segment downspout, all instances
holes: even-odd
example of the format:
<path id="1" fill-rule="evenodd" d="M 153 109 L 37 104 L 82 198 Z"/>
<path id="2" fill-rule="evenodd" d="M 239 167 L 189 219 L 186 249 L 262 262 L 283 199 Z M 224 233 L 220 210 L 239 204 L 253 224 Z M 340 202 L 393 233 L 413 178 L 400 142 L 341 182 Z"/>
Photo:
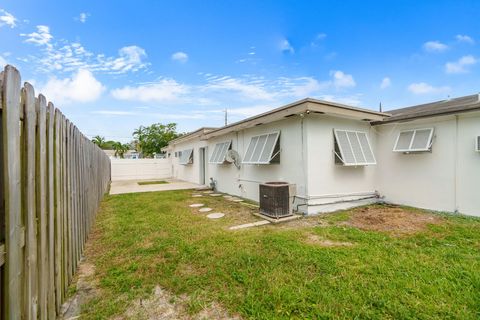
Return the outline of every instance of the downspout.
<path id="1" fill-rule="evenodd" d="M 306 141 L 305 125 L 304 122 L 305 118 L 305 114 L 300 114 L 301 120 L 301 142 L 302 154 L 303 172 L 304 190 L 305 197 L 308 199 L 309 193 L 308 188 L 309 181 L 308 178 L 308 141 Z M 308 200 L 306 202 L 307 211 L 306 214 L 308 214 Z"/>
<path id="2" fill-rule="evenodd" d="M 455 142 L 454 169 L 454 212 L 458 214 L 458 201 L 457 197 L 458 187 L 458 152 L 459 154 L 458 145 L 458 136 L 459 125 L 458 127 L 459 119 L 459 115 L 455 115 Z"/>

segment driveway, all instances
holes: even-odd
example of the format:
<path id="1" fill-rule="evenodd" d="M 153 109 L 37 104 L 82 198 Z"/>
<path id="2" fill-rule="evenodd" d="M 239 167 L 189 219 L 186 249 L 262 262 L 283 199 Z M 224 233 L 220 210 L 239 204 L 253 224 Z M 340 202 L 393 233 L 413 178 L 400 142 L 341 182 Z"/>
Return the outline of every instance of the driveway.
<path id="1" fill-rule="evenodd" d="M 169 182 L 165 184 L 159 184 L 139 185 L 138 182 L 147 181 L 150 180 L 134 180 L 116 181 L 112 181 L 110 189 L 110 194 L 112 195 L 116 194 L 135 193 L 141 192 L 164 191 L 177 190 L 190 189 L 194 189 L 202 186 L 201 185 L 180 180 L 170 179 L 163 179 L 163 181 Z"/>

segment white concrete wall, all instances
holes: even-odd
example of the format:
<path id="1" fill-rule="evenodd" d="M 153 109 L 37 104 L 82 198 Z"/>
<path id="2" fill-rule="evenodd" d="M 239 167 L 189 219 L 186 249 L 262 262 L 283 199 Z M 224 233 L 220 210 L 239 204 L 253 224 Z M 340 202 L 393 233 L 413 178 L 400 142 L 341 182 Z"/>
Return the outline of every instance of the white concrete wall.
<path id="1" fill-rule="evenodd" d="M 111 159 L 112 181 L 131 180 L 142 180 L 163 179 L 172 177 L 172 169 L 170 160 L 166 159 Z"/>
<path id="2" fill-rule="evenodd" d="M 206 141 L 202 141 L 198 138 L 190 140 L 176 144 L 172 150 L 170 159 L 172 165 L 173 177 L 181 180 L 188 181 L 194 183 L 200 183 L 200 173 L 199 148 L 208 146 Z M 175 152 L 183 151 L 189 149 L 193 149 L 193 164 L 183 165 L 179 164 L 179 157 L 175 157 Z M 207 177 L 206 182 L 208 185 L 208 174 Z"/>
<path id="3" fill-rule="evenodd" d="M 446 116 L 427 119 L 421 119 L 404 123 L 388 124 L 374 127 L 377 131 L 377 158 L 378 164 L 376 174 L 377 186 L 386 201 L 423 208 L 442 211 L 458 212 L 471 215 L 480 216 L 480 154 L 474 150 L 475 137 L 480 135 L 480 113 L 467 113 L 459 115 L 457 124 L 455 116 Z M 432 152 L 413 154 L 405 154 L 392 152 L 399 131 L 407 129 L 421 128 L 423 127 L 433 127 L 435 131 Z"/>
<path id="4" fill-rule="evenodd" d="M 212 164 L 208 164 L 208 176 L 217 181 L 217 190 L 257 201 L 259 200 L 259 184 L 270 181 L 285 181 L 297 185 L 297 192 L 305 193 L 305 182 L 303 170 L 301 142 L 301 131 L 300 120 L 297 118 L 291 118 L 243 130 L 237 133 L 233 133 L 220 137 L 213 138 L 209 140 L 209 157 L 214 148 L 216 143 L 232 140 L 232 149 L 238 151 L 242 160 L 252 136 L 268 133 L 276 131 L 280 131 L 280 164 L 254 165 L 242 164 L 240 169 L 236 168 L 233 164 L 226 164 L 222 165 Z"/>
<path id="5" fill-rule="evenodd" d="M 354 167 L 335 164 L 334 147 L 334 129 L 361 131 L 367 133 L 374 154 L 376 154 L 376 138 L 369 123 L 361 121 L 323 115 L 310 114 L 306 119 L 304 126 L 307 133 L 307 148 L 305 152 L 308 156 L 308 164 L 307 168 L 308 184 L 307 194 L 309 207 L 309 213 L 332 211 L 358 205 L 355 200 L 374 196 L 377 189 L 375 178 L 376 165 Z M 341 206 L 337 203 L 347 200 L 349 202 Z"/>

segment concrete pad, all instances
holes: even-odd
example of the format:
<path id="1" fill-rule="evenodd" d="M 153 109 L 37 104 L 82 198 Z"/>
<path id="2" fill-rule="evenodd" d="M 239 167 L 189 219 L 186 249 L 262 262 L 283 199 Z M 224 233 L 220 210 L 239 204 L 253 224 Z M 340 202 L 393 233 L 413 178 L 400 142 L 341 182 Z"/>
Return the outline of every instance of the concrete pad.
<path id="1" fill-rule="evenodd" d="M 242 202 L 245 200 L 239 199 L 232 199 L 233 202 Z"/>
<path id="2" fill-rule="evenodd" d="M 200 203 L 197 203 L 189 205 L 189 207 L 194 208 L 196 208 L 204 206 L 205 205 Z"/>
<path id="3" fill-rule="evenodd" d="M 208 212 L 214 210 L 211 208 L 206 208 L 208 207 L 199 209 L 199 212 Z"/>
<path id="4" fill-rule="evenodd" d="M 168 182 L 167 184 L 138 185 L 138 182 L 145 181 L 152 181 L 150 180 L 140 180 L 112 181 L 110 189 L 110 195 L 142 192 L 146 192 L 165 191 L 177 190 L 194 189 L 200 186 L 200 185 L 180 180 L 172 179 L 162 179 Z"/>
<path id="5" fill-rule="evenodd" d="M 270 224 L 271 222 L 266 220 L 263 220 L 255 222 L 230 227 L 229 230 L 235 230 L 248 228 L 265 225 Z"/>
<path id="6" fill-rule="evenodd" d="M 223 213 L 214 213 L 207 215 L 207 218 L 212 219 L 218 219 L 223 217 L 226 215 Z"/>
<path id="7" fill-rule="evenodd" d="M 193 194 L 192 197 L 203 197 L 203 195 L 199 194 Z"/>
<path id="8" fill-rule="evenodd" d="M 214 197 L 218 197 L 223 195 L 222 194 L 216 193 L 211 193 L 210 196 Z"/>

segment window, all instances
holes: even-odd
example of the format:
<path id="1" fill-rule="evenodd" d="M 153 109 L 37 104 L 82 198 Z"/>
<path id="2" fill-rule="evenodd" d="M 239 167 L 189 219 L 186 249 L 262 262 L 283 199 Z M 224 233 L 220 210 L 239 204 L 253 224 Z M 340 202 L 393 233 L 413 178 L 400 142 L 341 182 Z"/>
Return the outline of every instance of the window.
<path id="1" fill-rule="evenodd" d="M 209 163 L 218 164 L 222 164 L 225 162 L 225 158 L 227 153 L 231 146 L 231 141 L 227 141 L 227 142 L 218 143 L 216 144 L 213 152 L 209 160 Z"/>
<path id="2" fill-rule="evenodd" d="M 338 162 L 346 166 L 352 166 L 375 165 L 376 161 L 373 153 L 366 133 L 364 132 L 340 130 L 334 130 L 335 146 L 335 155 Z"/>
<path id="3" fill-rule="evenodd" d="M 247 164 L 266 164 L 275 163 L 279 162 L 279 152 L 280 154 L 279 140 L 280 132 L 275 132 L 273 133 L 265 134 L 257 136 L 252 137 L 248 146 L 244 157 L 242 163 Z"/>
<path id="4" fill-rule="evenodd" d="M 193 162 L 193 149 L 188 149 L 180 152 L 179 155 L 180 159 L 179 160 L 179 164 L 183 165 L 192 164 Z"/>
<path id="5" fill-rule="evenodd" d="M 423 129 L 418 129 L 401 131 L 398 136 L 393 151 L 396 152 L 423 152 L 430 151 L 431 149 L 433 133 L 433 128 L 421 128 Z"/>

